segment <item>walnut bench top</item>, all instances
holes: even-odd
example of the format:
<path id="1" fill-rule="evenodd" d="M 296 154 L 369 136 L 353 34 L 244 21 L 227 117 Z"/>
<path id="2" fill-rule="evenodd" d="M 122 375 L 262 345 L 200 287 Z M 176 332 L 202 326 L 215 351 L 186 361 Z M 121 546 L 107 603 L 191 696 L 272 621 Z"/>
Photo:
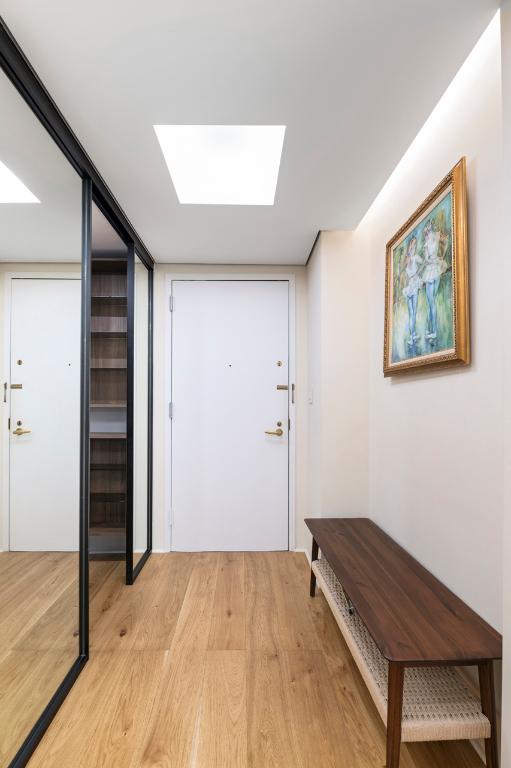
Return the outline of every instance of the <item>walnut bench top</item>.
<path id="1" fill-rule="evenodd" d="M 411 666 L 425 664 L 476 664 L 481 661 L 502 658 L 502 636 L 471 609 L 372 521 L 366 518 L 310 518 L 305 521 L 318 545 L 346 592 L 383 656 L 389 660 Z"/>

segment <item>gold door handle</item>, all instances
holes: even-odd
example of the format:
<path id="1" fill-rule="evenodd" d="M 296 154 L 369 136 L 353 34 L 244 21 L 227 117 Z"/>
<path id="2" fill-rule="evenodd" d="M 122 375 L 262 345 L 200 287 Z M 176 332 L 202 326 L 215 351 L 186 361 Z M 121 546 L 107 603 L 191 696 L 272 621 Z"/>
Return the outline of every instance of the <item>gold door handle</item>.
<path id="1" fill-rule="evenodd" d="M 31 430 L 27 429 L 23 429 L 20 427 L 19 427 L 13 431 L 13 435 L 20 436 L 26 434 L 31 433 Z"/>
<path id="2" fill-rule="evenodd" d="M 282 429 L 280 428 L 279 428 L 274 431 L 266 431 L 265 429 L 265 434 L 275 436 L 281 437 L 284 434 Z"/>

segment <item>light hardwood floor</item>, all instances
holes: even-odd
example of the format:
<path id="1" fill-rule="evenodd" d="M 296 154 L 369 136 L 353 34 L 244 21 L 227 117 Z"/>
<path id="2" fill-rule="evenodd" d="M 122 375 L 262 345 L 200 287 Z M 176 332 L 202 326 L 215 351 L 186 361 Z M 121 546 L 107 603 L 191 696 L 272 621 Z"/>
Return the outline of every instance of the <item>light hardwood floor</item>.
<path id="1" fill-rule="evenodd" d="M 110 565 L 96 582 L 91 608 L 91 658 L 29 764 L 29 768 L 379 768 L 384 765 L 385 730 L 322 596 L 308 598 L 308 566 L 303 553 L 218 553 L 189 554 L 152 555 L 133 588 L 122 586 L 121 564 Z M 479 768 L 483 765 L 467 742 L 404 746 L 401 768 Z"/>
<path id="2" fill-rule="evenodd" d="M 78 555 L 73 553 L 27 552 L 1 552 L 0 557 L 0 766 L 7 766 L 78 655 Z"/>

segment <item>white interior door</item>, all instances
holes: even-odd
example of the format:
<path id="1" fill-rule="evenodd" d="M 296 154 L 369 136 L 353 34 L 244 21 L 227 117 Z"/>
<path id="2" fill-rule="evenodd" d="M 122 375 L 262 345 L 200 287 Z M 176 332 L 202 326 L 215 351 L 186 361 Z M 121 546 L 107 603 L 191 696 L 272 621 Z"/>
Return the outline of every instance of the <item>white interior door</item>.
<path id="1" fill-rule="evenodd" d="M 276 388 L 289 385 L 289 281 L 173 281 L 172 346 L 172 549 L 182 551 L 231 550 L 288 550 L 289 401 L 287 389 Z"/>
<path id="2" fill-rule="evenodd" d="M 79 279 L 12 279 L 10 378 L 11 387 L 10 430 L 10 549 L 37 551 L 77 551 L 79 542 L 80 351 L 80 322 L 81 304 Z"/>

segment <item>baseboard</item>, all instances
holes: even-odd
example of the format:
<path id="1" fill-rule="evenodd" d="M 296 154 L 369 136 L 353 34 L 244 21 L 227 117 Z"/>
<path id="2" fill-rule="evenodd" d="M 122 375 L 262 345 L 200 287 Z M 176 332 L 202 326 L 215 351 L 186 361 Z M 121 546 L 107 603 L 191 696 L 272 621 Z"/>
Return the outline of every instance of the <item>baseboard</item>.
<path id="1" fill-rule="evenodd" d="M 303 553 L 305 554 L 308 561 L 310 567 L 311 561 L 310 555 L 309 551 L 303 548 L 295 548 L 295 552 Z"/>

